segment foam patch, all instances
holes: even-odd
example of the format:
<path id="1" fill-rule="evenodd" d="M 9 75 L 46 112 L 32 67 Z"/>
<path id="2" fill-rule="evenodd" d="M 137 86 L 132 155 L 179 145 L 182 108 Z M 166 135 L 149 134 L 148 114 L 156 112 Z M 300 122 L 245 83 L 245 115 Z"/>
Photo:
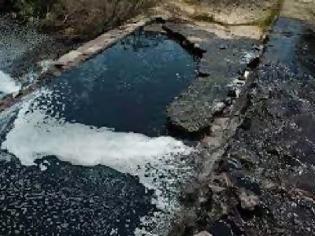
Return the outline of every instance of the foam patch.
<path id="1" fill-rule="evenodd" d="M 7 74 L 1 71 L 0 72 L 0 93 L 5 94 L 17 93 L 21 89 L 21 85 L 18 83 L 12 78 Z"/>

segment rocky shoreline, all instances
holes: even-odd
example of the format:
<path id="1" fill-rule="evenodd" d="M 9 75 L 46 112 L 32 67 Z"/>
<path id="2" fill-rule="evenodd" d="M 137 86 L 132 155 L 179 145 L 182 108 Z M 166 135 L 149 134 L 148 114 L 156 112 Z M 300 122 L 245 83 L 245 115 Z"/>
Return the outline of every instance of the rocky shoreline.
<path id="1" fill-rule="evenodd" d="M 314 26 L 300 20 L 288 18 L 280 16 L 269 35 L 259 65 L 250 75 L 228 118 L 228 123 L 232 125 L 223 131 L 226 138 L 216 148 L 219 158 L 212 153 L 208 154 L 210 160 L 206 162 L 197 182 L 191 185 L 183 195 L 184 210 L 181 214 L 182 218 L 176 225 L 170 235 L 302 235 L 314 235 L 315 229 L 315 203 L 314 198 L 315 188 L 313 180 L 315 175 L 314 160 L 314 87 L 315 65 L 313 58 L 315 46 L 315 35 Z M 206 150 L 211 151 L 212 138 L 205 140 Z M 212 130 L 217 125 L 212 124 Z"/>
<path id="2" fill-rule="evenodd" d="M 200 59 L 197 79 L 171 103 L 167 109 L 170 125 L 175 129 L 192 136 L 196 134 L 201 137 L 198 156 L 193 156 L 199 164 L 199 174 L 185 189 L 181 197 L 183 206 L 169 235 L 173 236 L 196 235 L 200 236 L 251 235 L 315 235 L 315 187 L 314 183 L 315 171 L 315 108 L 315 89 L 314 85 L 315 73 L 315 30 L 312 9 L 314 1 L 296 1 L 294 4 L 289 0 L 283 2 L 282 10 L 268 15 L 263 22 L 272 24 L 270 31 L 266 31 L 270 25 L 263 25 L 263 30 L 258 33 L 251 23 L 262 24 L 255 18 L 234 19 L 230 28 L 222 23 L 223 16 L 214 14 L 214 19 L 194 11 L 195 21 L 171 16 L 167 12 L 157 17 L 135 19 L 121 27 L 108 32 L 57 59 L 48 74 L 44 74 L 41 78 L 49 78 L 73 67 L 112 45 L 119 40 L 137 29 L 142 28 L 164 33 L 177 40 Z M 6 109 L 28 93 L 36 89 L 38 84 L 19 93 L 18 97 L 8 97 L 0 103 L 0 110 Z M 249 1 L 249 7 L 255 5 L 254 1 Z M 243 25 L 243 19 L 251 20 Z M 153 22 L 157 24 L 147 26 Z M 292 10 L 293 4 L 296 9 Z"/>
<path id="3" fill-rule="evenodd" d="M 173 101 L 168 108 L 168 115 L 172 124 L 179 129 L 191 133 L 198 133 L 208 128 L 215 115 L 222 113 L 224 109 L 231 105 L 233 99 L 239 96 L 239 90 L 245 83 L 244 78 L 244 74 L 248 66 L 254 62 L 259 56 L 261 49 L 260 45 L 261 41 L 258 39 L 254 39 L 239 37 L 222 38 L 211 32 L 207 32 L 201 27 L 196 26 L 192 24 L 179 24 L 168 22 L 162 26 L 168 33 L 176 38 L 183 38 L 182 42 L 191 47 L 200 54 L 200 61 L 198 71 L 198 78 L 181 94 Z"/>

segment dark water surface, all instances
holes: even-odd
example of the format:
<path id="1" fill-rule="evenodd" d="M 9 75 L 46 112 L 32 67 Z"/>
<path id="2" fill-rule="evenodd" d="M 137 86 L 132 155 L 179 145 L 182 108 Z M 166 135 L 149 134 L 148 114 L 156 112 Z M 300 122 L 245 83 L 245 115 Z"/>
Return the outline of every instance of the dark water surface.
<path id="1" fill-rule="evenodd" d="M 44 87 L 50 93 L 40 93 L 25 114 L 32 113 L 32 107 L 46 113 L 47 117 L 52 117 L 65 123 L 76 124 L 87 126 L 112 128 L 117 131 L 134 132 L 155 136 L 167 133 L 165 107 L 197 76 L 195 72 L 197 61 L 178 44 L 161 34 L 138 31 L 94 58 L 50 81 L 45 82 Z M 102 165 L 85 167 L 58 160 L 54 155 L 43 155 L 32 167 L 20 164 L 23 157 L 12 155 L 2 148 L 0 158 L 0 235 L 133 235 L 135 230 L 140 224 L 140 217 L 151 214 L 157 209 L 151 202 L 153 193 L 145 188 L 135 176 L 119 172 L 112 168 Z M 0 136 L 2 145 L 11 130 L 20 131 L 15 129 L 16 111 L 8 115 L 1 114 L 1 123 Z M 47 134 L 39 128 L 29 135 L 29 149 L 43 144 L 34 141 L 33 136 L 43 134 L 47 137 L 54 127 L 45 126 L 45 119 L 37 124 L 50 129 Z M 25 138 L 17 136 L 17 142 L 21 141 L 25 144 Z M 65 147 L 72 142 L 71 137 L 64 143 Z M 91 152 L 82 157 L 89 160 Z M 21 146 L 17 143 L 14 147 L 18 151 Z M 23 123 L 32 122 L 26 120 L 20 119 Z M 159 179 L 153 176 L 154 182 Z M 83 135 L 81 143 L 85 142 Z M 181 178 L 177 175 L 171 178 Z M 166 174 L 163 178 L 170 178 Z M 167 173 L 171 173 L 171 168 Z"/>
<path id="2" fill-rule="evenodd" d="M 155 209 L 151 202 L 152 195 L 139 183 L 138 179 L 127 174 L 123 174 L 104 166 L 89 167 L 75 166 L 60 161 L 54 157 L 47 157 L 42 160 L 36 161 L 37 165 L 28 167 L 23 165 L 17 160 L 6 161 L 0 160 L 0 235 L 71 235 L 75 236 L 84 235 L 133 235 L 135 229 L 140 223 L 140 217 L 147 214 Z M 42 168 L 48 168 L 44 172 Z M 1 156 L 6 155 L 1 152 Z"/>
<path id="3" fill-rule="evenodd" d="M 273 29 L 273 33 L 270 37 L 267 48 L 266 49 L 265 58 L 269 57 L 268 58 L 269 63 L 281 63 L 286 65 L 292 71 L 296 73 L 315 73 L 314 69 L 315 61 L 315 40 L 314 29 L 311 29 L 309 25 L 305 22 L 296 19 L 292 19 L 284 17 L 280 17 L 277 21 Z"/>
<path id="4" fill-rule="evenodd" d="M 101 127 L 113 128 L 118 131 L 141 133 L 152 136 L 166 134 L 166 107 L 196 76 L 197 61 L 178 44 L 164 35 L 150 32 L 141 31 L 129 36 L 116 45 L 97 56 L 84 63 L 77 68 L 67 72 L 47 86 L 53 90 L 54 94 L 51 105 L 46 103 L 46 97 L 41 98 L 44 104 L 49 106 L 48 111 L 52 113 L 61 112 L 66 121 L 75 122 Z M 60 108 L 65 105 L 64 109 Z"/>

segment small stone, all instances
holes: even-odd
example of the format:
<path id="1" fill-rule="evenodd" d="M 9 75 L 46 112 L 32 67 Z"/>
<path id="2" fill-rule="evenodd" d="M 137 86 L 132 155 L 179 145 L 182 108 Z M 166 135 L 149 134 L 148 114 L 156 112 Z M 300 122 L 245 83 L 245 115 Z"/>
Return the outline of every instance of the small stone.
<path id="1" fill-rule="evenodd" d="M 12 94 L 13 99 L 14 98 L 15 98 L 19 96 L 20 94 L 21 96 L 21 92 L 19 91 L 15 92 Z"/>
<path id="2" fill-rule="evenodd" d="M 199 233 L 194 235 L 195 236 L 212 236 L 212 234 L 210 234 L 210 233 L 206 231 L 203 231 Z"/>
<path id="3" fill-rule="evenodd" d="M 235 79 L 233 82 L 234 85 L 239 86 L 244 86 L 245 85 L 245 81 L 239 79 Z"/>
<path id="4" fill-rule="evenodd" d="M 223 44 L 221 44 L 219 48 L 222 50 L 227 49 L 227 45 Z"/>
<path id="5" fill-rule="evenodd" d="M 64 229 L 67 229 L 69 225 L 68 223 L 64 223 L 62 225 L 61 223 L 61 227 Z"/>
<path id="6" fill-rule="evenodd" d="M 251 193 L 247 192 L 244 189 L 239 196 L 240 201 L 241 203 L 241 207 L 244 209 L 252 211 L 256 208 L 255 207 L 259 205 L 259 198 L 255 195 Z"/>
<path id="7" fill-rule="evenodd" d="M 250 72 L 249 71 L 245 71 L 244 76 L 245 80 L 248 79 Z"/>
<path id="8" fill-rule="evenodd" d="M 194 47 L 198 49 L 202 48 L 201 47 L 199 43 L 194 43 Z"/>
<path id="9" fill-rule="evenodd" d="M 17 13 L 13 13 L 15 12 L 11 13 L 11 17 L 14 19 L 18 18 L 17 17 Z"/>
<path id="10" fill-rule="evenodd" d="M 223 110 L 226 106 L 224 102 L 218 102 L 217 104 L 216 102 L 212 108 L 212 112 L 214 113 L 218 113 L 223 111 Z"/>
<path id="11" fill-rule="evenodd" d="M 46 165 L 42 164 L 40 164 L 39 167 L 41 171 L 46 171 L 48 169 Z"/>

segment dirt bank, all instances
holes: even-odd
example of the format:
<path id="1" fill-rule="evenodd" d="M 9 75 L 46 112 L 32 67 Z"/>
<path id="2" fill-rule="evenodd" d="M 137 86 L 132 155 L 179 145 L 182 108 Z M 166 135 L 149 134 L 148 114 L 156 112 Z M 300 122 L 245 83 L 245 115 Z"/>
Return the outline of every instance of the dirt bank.
<path id="1" fill-rule="evenodd" d="M 213 22 L 223 25 L 259 25 L 262 27 L 268 26 L 275 13 L 279 8 L 282 2 L 281 0 L 274 1 L 266 0 L 255 1 L 251 0 L 236 1 L 230 0 L 219 1 L 217 0 L 203 0 L 199 1 L 195 0 L 177 0 L 175 1 L 168 1 L 164 4 L 164 8 L 169 10 L 172 14 L 178 17 L 185 17 L 188 19 L 193 19 L 198 21 Z"/>
<path id="2" fill-rule="evenodd" d="M 83 0 L 79 1 L 71 0 L 44 1 L 32 0 L 27 1 L 17 0 L 13 1 L 9 0 L 2 3 L 3 7 L 5 3 L 7 9 L 14 13 L 14 16 L 23 21 L 39 21 L 39 28 L 43 31 L 53 33 L 65 38 L 87 40 L 92 38 L 107 30 L 122 24 L 125 21 L 135 16 L 144 12 L 153 5 L 154 0 L 147 0 L 143 1 L 139 0 L 134 0 L 130 1 L 124 0 L 123 1 L 117 0 L 113 1 L 105 0 Z"/>
<path id="3" fill-rule="evenodd" d="M 4 9 L 12 11 L 18 18 L 24 21 L 29 21 L 40 20 L 40 29 L 48 32 L 52 32 L 66 38 L 77 38 L 85 40 L 90 39 L 105 31 L 121 24 L 127 20 L 139 14 L 145 14 L 149 16 L 160 14 L 183 19 L 188 19 L 193 21 L 214 22 L 223 25 L 255 25 L 263 28 L 269 25 L 270 21 L 279 7 L 282 1 L 262 0 L 258 1 L 248 0 L 238 1 L 226 0 L 222 1 L 214 0 L 204 0 L 200 1 L 192 0 L 177 0 L 173 1 L 165 0 L 161 1 L 151 0 L 131 0 L 133 1 L 122 0 L 108 1 L 110 0 L 75 1 L 71 0 L 45 1 L 31 0 L 27 1 L 17 0 L 2 0 L 0 3 L 0 9 Z"/>

